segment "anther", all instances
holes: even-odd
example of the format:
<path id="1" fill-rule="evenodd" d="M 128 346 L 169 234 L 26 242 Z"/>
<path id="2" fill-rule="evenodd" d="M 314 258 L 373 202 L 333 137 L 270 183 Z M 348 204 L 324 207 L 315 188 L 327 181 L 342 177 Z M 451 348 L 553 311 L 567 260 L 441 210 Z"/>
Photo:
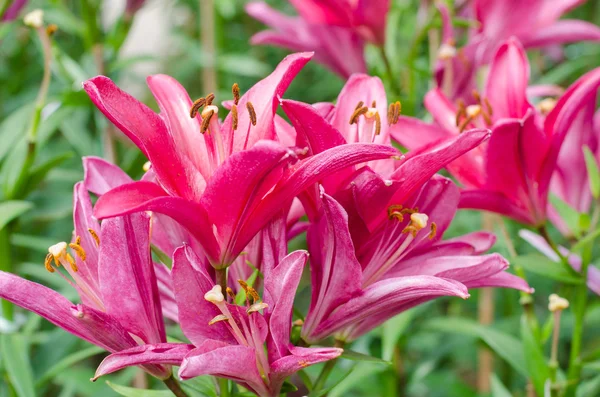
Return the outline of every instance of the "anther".
<path id="1" fill-rule="evenodd" d="M 248 111 L 252 126 L 256 126 L 257 122 L 257 118 L 255 110 L 252 103 L 251 102 L 247 102 L 246 105 L 246 107 Z"/>
<path id="2" fill-rule="evenodd" d="M 66 256 L 67 261 L 74 272 L 78 272 L 78 268 L 74 259 L 70 254 L 66 253 L 65 258 Z"/>
<path id="3" fill-rule="evenodd" d="M 388 213 L 388 218 L 391 220 L 396 219 L 401 222 L 403 221 L 404 217 L 402 212 L 403 206 L 398 204 L 396 204 L 390 206 L 387 211 Z"/>
<path id="4" fill-rule="evenodd" d="M 238 105 L 240 97 L 240 89 L 238 84 L 236 83 L 234 83 L 232 87 L 232 92 L 234 99 L 234 104 L 237 105 Z"/>
<path id="5" fill-rule="evenodd" d="M 48 253 L 45 258 L 44 264 L 47 271 L 51 273 L 54 273 L 55 271 L 53 266 L 52 265 L 53 255 L 50 253 Z"/>
<path id="6" fill-rule="evenodd" d="M 248 284 L 243 280 L 241 279 L 239 279 L 237 280 L 240 285 L 244 290 L 245 291 L 247 292 L 248 290 Z"/>
<path id="7" fill-rule="evenodd" d="M 227 295 L 233 300 L 231 301 L 235 301 L 236 296 L 235 295 L 235 294 L 231 288 L 229 287 L 227 287 L 226 290 Z"/>
<path id="8" fill-rule="evenodd" d="M 51 24 L 47 26 L 46 31 L 46 32 L 48 36 L 52 36 L 58 30 L 58 26 L 55 24 Z"/>
<path id="9" fill-rule="evenodd" d="M 238 105 L 234 104 L 231 109 L 232 119 L 232 126 L 234 131 L 237 130 L 238 124 L 238 113 L 237 106 Z"/>
<path id="10" fill-rule="evenodd" d="M 481 102 L 481 97 L 478 91 L 474 89 L 472 92 L 472 95 L 476 102 L 476 103 L 480 104 Z"/>
<path id="11" fill-rule="evenodd" d="M 362 108 L 357 108 L 353 113 L 349 121 L 349 124 L 355 124 L 360 116 L 367 113 L 369 109 L 366 107 L 360 107 Z"/>
<path id="12" fill-rule="evenodd" d="M 377 104 L 376 106 L 376 100 L 373 100 L 371 106 L 372 108 L 376 108 Z"/>
<path id="13" fill-rule="evenodd" d="M 256 302 L 260 301 L 260 297 L 258 293 L 253 287 L 249 286 L 247 288 L 247 294 L 252 297 L 254 302 L 256 303 Z"/>
<path id="14" fill-rule="evenodd" d="M 362 108 L 364 106 L 364 102 L 363 101 L 359 101 L 354 110 L 356 111 L 357 110 L 360 108 Z"/>
<path id="15" fill-rule="evenodd" d="M 259 302 L 252 304 L 247 310 L 247 312 L 248 314 L 262 310 L 268 307 L 268 304 L 267 304 L 263 302 Z"/>
<path id="16" fill-rule="evenodd" d="M 76 254 L 76 255 L 80 257 L 82 261 L 85 261 L 86 259 L 86 253 L 82 246 L 76 243 L 70 243 L 69 246 Z"/>
<path id="17" fill-rule="evenodd" d="M 101 245 L 100 244 L 100 240 L 99 237 L 95 231 L 93 229 L 89 228 L 88 227 L 88 231 L 94 240 L 97 246 Z"/>
<path id="18" fill-rule="evenodd" d="M 212 303 L 217 304 L 221 303 L 224 301 L 224 297 L 222 293 L 222 289 L 220 285 L 215 285 L 211 290 L 205 293 L 204 298 L 206 300 Z"/>
<path id="19" fill-rule="evenodd" d="M 228 321 L 230 319 L 225 315 L 221 314 L 214 317 L 214 318 L 210 320 L 208 324 L 211 325 L 212 325 L 218 322 L 224 321 Z"/>
<path id="20" fill-rule="evenodd" d="M 379 135 L 381 131 L 381 119 L 379 113 L 376 113 L 375 116 L 375 135 Z"/>
<path id="21" fill-rule="evenodd" d="M 203 134 L 208 130 L 210 122 L 211 119 L 214 114 L 214 110 L 210 110 L 205 114 L 203 111 L 202 117 L 203 115 L 203 120 L 202 120 L 200 132 Z"/>
<path id="22" fill-rule="evenodd" d="M 397 123 L 399 119 L 399 117 L 401 113 L 401 101 L 397 101 L 389 105 L 388 110 L 388 121 L 389 125 L 392 125 Z"/>
<path id="23" fill-rule="evenodd" d="M 78 236 L 76 236 L 75 243 L 73 244 L 80 245 L 81 245 L 81 238 L 78 234 Z"/>
<path id="24" fill-rule="evenodd" d="M 486 110 L 489 115 L 489 116 L 493 116 L 493 109 L 491 105 L 491 104 L 487 98 L 484 98 L 483 102 L 486 108 Z"/>
<path id="25" fill-rule="evenodd" d="M 208 106 L 212 105 L 213 99 L 214 101 L 215 95 L 213 93 L 209 93 L 206 98 L 206 106 Z"/>
<path id="26" fill-rule="evenodd" d="M 430 232 L 428 236 L 431 241 L 435 236 L 437 231 L 437 224 L 434 222 L 432 222 L 430 226 Z"/>
<path id="27" fill-rule="evenodd" d="M 206 103 L 206 100 L 203 96 L 195 101 L 194 102 L 190 110 L 190 118 L 195 118 L 199 111 L 199 109 L 203 107 Z"/>

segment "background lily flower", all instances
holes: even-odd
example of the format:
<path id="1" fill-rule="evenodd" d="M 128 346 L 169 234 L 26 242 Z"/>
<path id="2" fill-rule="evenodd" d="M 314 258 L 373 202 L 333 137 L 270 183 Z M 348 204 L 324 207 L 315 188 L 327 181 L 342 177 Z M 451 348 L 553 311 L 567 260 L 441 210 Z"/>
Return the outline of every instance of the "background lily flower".
<path id="1" fill-rule="evenodd" d="M 317 341 L 332 335 L 343 341 L 351 341 L 402 311 L 440 296 L 457 296 L 464 299 L 469 297 L 468 288 L 492 286 L 531 290 L 525 281 L 504 271 L 509 265 L 499 254 L 480 255 L 491 247 L 495 240 L 494 235 L 480 232 L 445 241 L 441 237 L 455 214 L 460 194 L 455 185 L 446 178 L 436 177 L 424 185 L 421 191 L 406 200 L 389 207 L 386 217 L 376 225 L 370 227 L 365 211 L 366 197 L 372 197 L 373 183 L 362 183 L 358 180 L 348 187 L 348 193 L 339 195 L 344 207 L 326 194 L 322 196 L 323 203 L 321 217 L 309 230 L 307 239 L 311 256 L 312 293 L 311 304 L 302 331 L 302 337 L 309 342 Z M 380 185 L 377 191 L 386 189 L 385 185 Z"/>
<path id="2" fill-rule="evenodd" d="M 353 73 L 366 72 L 367 68 L 364 57 L 364 42 L 358 33 L 346 27 L 326 25 L 301 17 L 292 17 L 279 12 L 262 2 L 251 2 L 246 5 L 246 10 L 249 15 L 268 26 L 271 30 L 260 32 L 251 37 L 251 43 L 255 45 L 272 45 L 289 49 L 293 51 L 314 51 L 316 61 L 322 64 L 345 79 Z"/>
<path id="3" fill-rule="evenodd" d="M 0 17 L 0 22 L 8 22 L 13 20 L 17 18 L 22 10 L 27 4 L 29 0 L 14 0 L 10 5 L 4 12 Z"/>
<path id="4" fill-rule="evenodd" d="M 74 240 L 69 246 L 63 242 L 50 247 L 45 265 L 48 271 L 61 275 L 79 292 L 82 304 L 74 304 L 55 291 L 41 285 L 4 272 L 0 272 L 0 297 L 35 313 L 78 337 L 112 352 L 116 352 L 147 343 L 155 344 L 166 342 L 166 338 L 156 277 L 150 254 L 150 216 L 144 213 L 114 218 L 104 221 L 101 226 L 92 216 L 91 200 L 82 182 L 75 185 L 74 200 Z M 170 365 L 142 365 L 148 373 L 162 379 L 171 377 Z M 183 348 L 177 351 L 178 359 L 173 359 L 168 362 L 177 365 L 187 350 Z"/>
<path id="5" fill-rule="evenodd" d="M 530 104 L 526 95 L 529 76 L 529 65 L 523 47 L 512 38 L 499 49 L 491 65 L 484 95 L 474 94 L 477 104 L 466 106 L 459 101 L 456 106 L 438 89 L 430 90 L 425 99 L 425 105 L 434 117 L 435 124 L 430 124 L 408 117 L 400 117 L 398 124 L 393 126 L 390 132 L 393 138 L 410 149 L 422 147 L 457 136 L 466 128 L 485 125 L 492 128 L 492 135 L 489 142 L 448 165 L 448 169 L 464 187 L 460 206 L 464 208 L 475 208 L 496 212 L 533 226 L 541 226 L 546 220 L 547 197 L 550 187 L 550 179 L 555 169 L 557 157 L 565 137 L 570 134 L 572 124 L 582 108 L 588 106 L 600 83 L 600 72 L 594 71 L 583 77 L 564 94 L 555 106 L 550 109 L 540 105 L 538 109 Z"/>
<path id="6" fill-rule="evenodd" d="M 356 163 L 395 156 L 398 152 L 390 146 L 356 144 L 340 146 L 298 162 L 296 153 L 273 141 L 259 140 L 275 136 L 274 114 L 278 99 L 299 69 L 308 61 L 310 55 L 300 54 L 286 58 L 273 74 L 257 84 L 238 101 L 239 109 L 245 104 L 251 111 L 245 113 L 232 111 L 221 126 L 211 109 L 206 115 L 208 119 L 199 124 L 188 116 L 190 101 L 183 89 L 170 90 L 156 88 L 154 79 L 149 79 L 168 123 L 144 105 L 120 90 L 106 77 L 97 77 L 85 83 L 84 87 L 94 102 L 150 159 L 158 184 L 146 181 L 136 182 L 118 187 L 102 196 L 95 207 L 95 216 L 102 218 L 149 210 L 167 215 L 188 229 L 200 243 L 206 256 L 212 265 L 218 268 L 227 267 L 279 210 L 282 205 L 288 205 L 294 197 L 326 175 Z M 168 87 L 175 87 L 173 81 L 161 77 L 158 82 L 170 81 Z M 203 146 L 209 148 L 206 156 L 201 156 Z M 211 164 L 205 164 L 208 158 L 214 160 Z M 202 124 L 207 128 L 202 136 Z M 203 113 L 212 106 L 208 104 Z"/>

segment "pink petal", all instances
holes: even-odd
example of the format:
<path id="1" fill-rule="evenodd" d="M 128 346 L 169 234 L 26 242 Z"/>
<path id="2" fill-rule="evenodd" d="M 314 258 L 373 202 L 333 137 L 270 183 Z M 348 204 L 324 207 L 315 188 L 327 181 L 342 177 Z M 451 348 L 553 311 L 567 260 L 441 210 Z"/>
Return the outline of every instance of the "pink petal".
<path id="1" fill-rule="evenodd" d="M 425 96 L 424 101 L 425 108 L 432 114 L 434 119 L 445 131 L 452 132 L 457 136 L 459 132 L 456 123 L 456 108 L 444 94 L 440 88 L 429 91 Z"/>
<path id="2" fill-rule="evenodd" d="M 160 343 L 158 344 L 149 344 L 138 346 L 112 354 L 105 358 L 98 367 L 94 376 L 91 380 L 95 381 L 100 377 L 131 366 L 139 366 L 151 364 L 172 365 L 180 365 L 185 356 L 194 348 L 194 346 L 180 343 Z"/>
<path id="3" fill-rule="evenodd" d="M 561 44 L 585 41 L 600 41 L 600 28 L 596 25 L 589 22 L 578 20 L 560 20 L 549 26 L 543 27 L 535 30 L 533 35 L 529 36 L 523 40 L 524 47 L 543 47 L 555 44 Z"/>
<path id="4" fill-rule="evenodd" d="M 444 240 L 444 243 L 452 244 L 453 243 L 460 243 L 464 242 L 470 245 L 474 248 L 474 254 L 481 254 L 489 250 L 494 245 L 496 241 L 496 236 L 492 233 L 480 231 L 476 232 L 473 232 L 447 240 Z"/>
<path id="5" fill-rule="evenodd" d="M 100 289 L 107 312 L 117 319 L 131 334 L 135 335 L 147 344 L 152 344 L 166 342 L 166 338 L 156 278 L 150 252 L 150 216 L 145 213 L 137 213 L 126 216 L 107 219 L 103 221 L 100 234 L 100 256 L 99 271 Z"/>
<path id="6" fill-rule="evenodd" d="M 468 209 L 475 209 L 488 211 L 507 216 L 525 224 L 533 224 L 535 221 L 527 210 L 517 205 L 500 193 L 487 190 L 465 190 L 461 192 L 461 199 L 459 204 L 459 208 Z"/>
<path id="7" fill-rule="evenodd" d="M 118 186 L 132 182 L 132 179 L 119 167 L 101 158 L 92 156 L 83 157 L 84 177 L 85 188 L 95 194 L 99 196 Z"/>
<path id="8" fill-rule="evenodd" d="M 445 139 L 451 138 L 453 136 L 448 131 L 433 124 L 428 123 L 412 117 L 400 116 L 398 123 L 391 125 L 390 130 L 391 137 L 401 145 L 410 150 L 418 149 L 428 144 Z"/>
<path id="9" fill-rule="evenodd" d="M 360 25 L 359 30 L 366 29 L 368 33 L 362 35 L 368 40 L 377 45 L 382 45 L 385 43 L 386 21 L 390 6 L 390 0 L 358 0 L 354 14 L 355 14 L 356 25 Z"/>

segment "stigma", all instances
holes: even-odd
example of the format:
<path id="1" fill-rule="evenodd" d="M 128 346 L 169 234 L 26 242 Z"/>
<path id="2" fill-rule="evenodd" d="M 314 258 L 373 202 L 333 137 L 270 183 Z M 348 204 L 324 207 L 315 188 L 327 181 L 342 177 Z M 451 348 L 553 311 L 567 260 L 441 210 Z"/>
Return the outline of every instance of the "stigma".
<path id="1" fill-rule="evenodd" d="M 409 225 L 404 228 L 403 233 L 410 233 L 414 238 L 419 231 L 427 227 L 429 218 L 426 214 L 422 213 L 415 212 L 410 214 L 410 221 Z"/>
<path id="2" fill-rule="evenodd" d="M 224 302 L 225 299 L 220 285 L 215 285 L 212 289 L 205 293 L 204 298 L 205 300 L 215 304 L 219 304 L 223 302 Z"/>
<path id="3" fill-rule="evenodd" d="M 553 98 L 545 98 L 538 103 L 536 107 L 543 115 L 547 115 L 548 114 L 553 110 L 557 103 L 557 100 Z"/>
<path id="4" fill-rule="evenodd" d="M 52 261 L 57 269 L 61 265 L 65 266 L 67 263 L 73 272 L 77 272 L 78 270 L 75 259 L 67 252 L 67 247 L 70 247 L 79 256 L 84 260 L 86 256 L 85 252 L 82 247 L 78 244 L 79 238 L 78 238 L 75 243 L 68 244 L 65 242 L 60 242 L 49 247 L 44 263 L 46 270 L 52 273 L 56 270 L 52 265 Z"/>

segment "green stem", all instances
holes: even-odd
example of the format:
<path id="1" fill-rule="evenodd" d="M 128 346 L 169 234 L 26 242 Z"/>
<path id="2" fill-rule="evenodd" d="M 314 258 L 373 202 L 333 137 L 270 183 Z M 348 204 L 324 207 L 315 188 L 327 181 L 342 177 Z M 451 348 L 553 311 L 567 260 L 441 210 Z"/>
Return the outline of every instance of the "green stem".
<path id="1" fill-rule="evenodd" d="M 12 263 L 10 241 L 9 224 L 0 231 L 0 271 L 11 272 L 12 270 Z M 8 301 L 2 299 L 2 314 L 5 319 L 12 321 L 14 317 L 14 308 L 12 304 Z"/>
<path id="2" fill-rule="evenodd" d="M 180 397 L 188 397 L 188 396 L 182 389 L 178 381 L 171 375 L 170 377 L 164 380 L 163 381 L 166 386 L 172 391 L 175 396 Z"/>
<path id="3" fill-rule="evenodd" d="M 587 301 L 588 290 L 587 283 L 587 276 L 588 270 L 592 257 L 593 241 L 590 242 L 584 246 L 582 254 L 582 263 L 580 272 L 583 280 L 582 284 L 576 287 L 575 298 L 573 302 L 574 320 L 574 325 L 571 343 L 571 350 L 570 354 L 568 376 L 569 384 L 566 390 L 565 396 L 570 397 L 575 396 L 575 392 L 580 379 L 582 366 L 581 359 L 581 351 L 584 328 L 584 324 Z"/>
<path id="4" fill-rule="evenodd" d="M 393 91 L 397 94 L 401 93 L 401 89 L 397 82 L 390 62 L 385 50 L 384 45 L 378 47 L 383 61 L 385 66 L 386 72 L 388 75 L 389 81 Z"/>
<path id="5" fill-rule="evenodd" d="M 227 379 L 221 378 L 217 378 L 220 392 L 220 397 L 230 397 L 229 382 Z"/>

